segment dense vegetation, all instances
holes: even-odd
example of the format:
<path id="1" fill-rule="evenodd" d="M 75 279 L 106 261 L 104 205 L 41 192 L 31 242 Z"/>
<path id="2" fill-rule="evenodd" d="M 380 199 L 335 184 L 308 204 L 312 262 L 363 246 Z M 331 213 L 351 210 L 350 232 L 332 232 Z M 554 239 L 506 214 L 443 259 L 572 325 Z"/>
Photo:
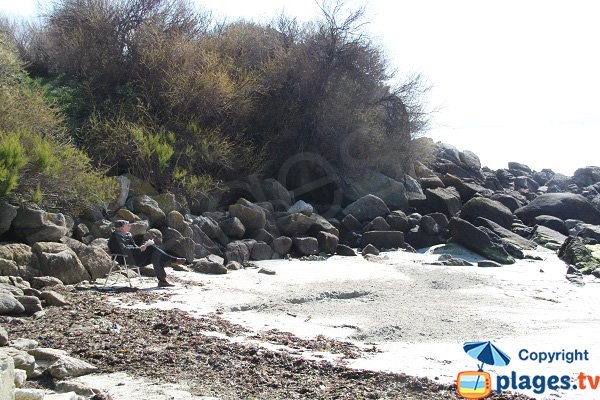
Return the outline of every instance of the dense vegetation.
<path id="1" fill-rule="evenodd" d="M 42 90 L 29 79 L 16 52 L 5 35 L 0 34 L 0 198 L 6 198 L 20 202 L 33 202 L 50 208 L 61 209 L 67 206 L 72 209 L 91 203 L 97 203 L 112 195 L 114 184 L 91 166 L 90 160 L 87 155 L 70 144 L 60 117 L 56 110 L 45 101 Z"/>
<path id="2" fill-rule="evenodd" d="M 86 152 L 96 165 L 112 175 L 129 172 L 149 180 L 160 189 L 192 194 L 213 188 L 218 182 L 252 174 L 275 175 L 285 161 L 299 152 L 316 152 L 341 170 L 375 168 L 393 177 L 401 174 L 414 153 L 411 140 L 428 123 L 419 98 L 423 91 L 419 77 L 414 77 L 397 86 L 389 86 L 392 76 L 380 49 L 361 33 L 363 10 L 343 15 L 341 4 L 324 5 L 321 19 L 303 25 L 284 16 L 267 25 L 244 21 L 221 23 L 182 0 L 58 0 L 45 14 L 42 22 L 11 30 L 15 43 L 30 75 L 49 103 L 62 110 L 72 143 Z"/>

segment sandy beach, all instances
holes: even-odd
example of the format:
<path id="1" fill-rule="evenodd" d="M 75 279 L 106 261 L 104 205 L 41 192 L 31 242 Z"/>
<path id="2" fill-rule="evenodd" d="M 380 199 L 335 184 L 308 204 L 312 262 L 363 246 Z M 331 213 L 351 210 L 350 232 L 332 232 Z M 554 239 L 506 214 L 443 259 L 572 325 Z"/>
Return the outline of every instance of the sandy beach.
<path id="1" fill-rule="evenodd" d="M 544 261 L 522 260 L 513 265 L 499 268 L 457 267 L 427 265 L 446 250 L 437 248 L 424 253 L 389 252 L 366 259 L 335 256 L 325 261 L 276 260 L 258 262 L 257 266 L 275 271 L 276 275 L 259 274 L 257 269 L 247 269 L 216 276 L 179 272 L 174 273 L 184 284 L 170 291 L 171 297 L 151 304 L 130 304 L 125 307 L 170 309 L 177 308 L 199 316 L 217 311 L 223 318 L 246 327 L 255 332 L 274 330 L 290 332 L 302 338 L 313 339 L 320 335 L 351 342 L 361 347 L 375 346 L 379 351 L 355 360 L 345 360 L 351 367 L 424 376 L 443 382 L 452 382 L 459 371 L 476 369 L 476 361 L 463 352 L 462 344 L 467 341 L 491 340 L 512 358 L 510 366 L 485 368 L 494 375 L 510 374 L 513 370 L 520 375 L 576 375 L 582 371 L 597 375 L 600 356 L 600 340 L 595 332 L 600 325 L 600 306 L 597 300 L 598 280 L 588 277 L 582 286 L 565 280 L 566 265 L 552 252 L 540 249 L 535 253 Z M 520 359 L 519 352 L 524 349 L 533 352 L 555 352 L 587 349 L 591 355 L 588 361 L 543 363 Z M 580 390 L 536 393 L 530 390 L 516 390 L 538 398 L 598 398 L 593 392 Z M 450 248 L 454 255 L 475 262 L 482 258 L 465 250 L 460 252 Z M 319 358 L 344 359 L 342 355 L 320 354 Z M 242 336 L 229 339 L 241 342 L 249 339 Z"/>

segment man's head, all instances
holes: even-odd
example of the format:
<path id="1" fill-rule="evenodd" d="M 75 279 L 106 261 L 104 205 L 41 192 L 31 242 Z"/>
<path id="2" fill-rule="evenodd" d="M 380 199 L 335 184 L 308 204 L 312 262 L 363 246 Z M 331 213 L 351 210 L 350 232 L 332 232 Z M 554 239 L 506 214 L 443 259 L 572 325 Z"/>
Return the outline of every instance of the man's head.
<path id="1" fill-rule="evenodd" d="M 114 222 L 114 227 L 116 231 L 126 233 L 130 231 L 130 226 L 129 221 L 125 220 L 118 220 Z"/>

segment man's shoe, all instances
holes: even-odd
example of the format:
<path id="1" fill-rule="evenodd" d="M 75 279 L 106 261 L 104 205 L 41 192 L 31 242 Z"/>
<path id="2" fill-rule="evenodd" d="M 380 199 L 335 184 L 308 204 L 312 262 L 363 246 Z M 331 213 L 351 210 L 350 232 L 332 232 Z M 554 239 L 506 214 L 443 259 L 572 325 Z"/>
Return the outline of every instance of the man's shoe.
<path id="1" fill-rule="evenodd" d="M 159 281 L 158 283 L 158 287 L 174 287 L 175 285 L 165 280 L 163 281 Z"/>

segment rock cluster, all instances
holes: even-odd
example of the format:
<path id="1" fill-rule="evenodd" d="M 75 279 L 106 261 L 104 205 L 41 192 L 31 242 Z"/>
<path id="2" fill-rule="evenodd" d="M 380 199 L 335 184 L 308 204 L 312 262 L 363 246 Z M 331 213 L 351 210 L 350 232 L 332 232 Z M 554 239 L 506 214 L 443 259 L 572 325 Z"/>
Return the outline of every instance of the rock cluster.
<path id="1" fill-rule="evenodd" d="M 13 340 L 9 340 L 6 330 L 0 324 L 0 399 L 25 399 L 42 400 L 59 399 L 80 400 L 108 398 L 102 391 L 69 380 L 98 371 L 96 367 L 86 362 L 71 356 L 66 352 L 62 350 L 39 347 L 38 343 L 34 340 L 20 338 Z M 46 390 L 26 388 L 24 386 L 27 380 L 39 378 L 43 376 L 49 376 L 54 382 L 54 386 L 57 393 L 47 394 Z"/>
<path id="2" fill-rule="evenodd" d="M 270 179 L 255 183 L 260 187 L 263 199 L 252 202 L 241 196 L 234 197 L 231 203 L 211 209 L 197 202 L 190 205 L 173 194 L 160 194 L 148 184 L 130 175 L 119 177 L 121 191 L 118 201 L 107 207 L 90 208 L 77 217 L 0 203 L 0 239 L 0 274 L 29 282 L 41 276 L 56 277 L 66 285 L 105 277 L 111 265 L 107 244 L 115 219 L 130 220 L 133 237 L 141 243 L 149 239 L 170 253 L 188 260 L 190 269 L 204 273 L 226 273 L 241 267 L 251 261 L 290 257 L 321 257 L 335 254 L 347 256 L 357 255 L 355 249 L 371 255 L 383 250 L 423 248 L 451 241 L 468 248 L 495 262 L 507 264 L 528 256 L 527 252 L 540 245 L 559 251 L 569 235 L 580 238 L 584 246 L 595 246 L 600 240 L 600 167 L 588 167 L 577 170 L 571 178 L 547 170 L 535 171 L 522 163 L 510 162 L 507 168 L 494 171 L 481 165 L 479 158 L 471 152 L 461 151 L 450 145 L 438 143 L 434 145 L 435 160 L 428 166 L 415 162 L 413 174 L 395 179 L 370 170 L 356 176 L 338 175 L 334 183 L 342 192 L 341 203 L 329 208 L 328 219 L 318 213 L 325 208 L 322 204 L 297 200 L 278 180 Z M 596 268 L 596 252 L 592 251 L 584 262 L 575 259 L 568 262 L 591 274 Z M 38 304 L 32 299 L 19 304 L 29 310 L 35 310 Z M 581 254 L 581 251 L 565 251 L 560 254 Z M 578 241 L 568 241 L 567 246 L 575 246 Z"/>

